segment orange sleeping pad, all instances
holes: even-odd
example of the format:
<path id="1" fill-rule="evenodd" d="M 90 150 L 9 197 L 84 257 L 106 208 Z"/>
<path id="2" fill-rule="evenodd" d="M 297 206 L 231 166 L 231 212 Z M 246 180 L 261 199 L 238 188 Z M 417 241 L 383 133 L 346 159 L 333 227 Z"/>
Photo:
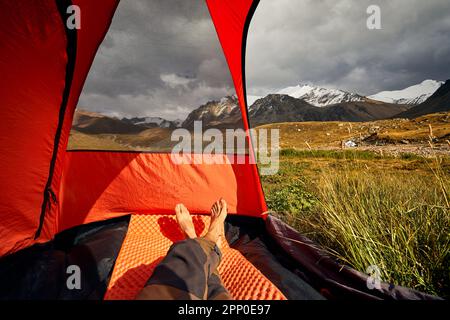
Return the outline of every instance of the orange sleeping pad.
<path id="1" fill-rule="evenodd" d="M 173 215 L 133 215 L 130 221 L 129 228 L 116 262 L 112 276 L 105 296 L 105 300 L 130 300 L 134 299 L 150 277 L 157 264 L 163 259 L 172 243 L 183 240 L 184 236 Z M 286 299 L 280 290 L 272 283 L 238 251 L 229 247 L 227 243 L 222 246 L 223 258 L 219 270 L 223 283 L 235 300 L 282 300 Z M 202 235 L 206 232 L 210 220 L 209 216 L 194 215 L 193 220 L 198 235 Z"/>

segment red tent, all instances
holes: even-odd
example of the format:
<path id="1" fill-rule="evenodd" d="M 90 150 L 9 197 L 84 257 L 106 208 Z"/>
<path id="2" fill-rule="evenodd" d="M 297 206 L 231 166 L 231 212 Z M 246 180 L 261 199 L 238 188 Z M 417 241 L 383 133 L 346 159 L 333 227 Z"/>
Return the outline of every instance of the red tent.
<path id="1" fill-rule="evenodd" d="M 86 290 L 74 298 L 103 297 L 114 299 L 133 298 L 142 282 L 177 236 L 171 223 L 171 216 L 175 205 L 182 201 L 198 218 L 199 233 L 208 222 L 207 215 L 211 203 L 220 195 L 228 200 L 231 215 L 227 230 L 230 244 L 221 271 L 225 284 L 236 298 L 255 299 L 314 298 L 345 296 L 369 298 L 427 297 L 413 291 L 384 285 L 381 291 L 371 291 L 366 288 L 364 275 L 338 264 L 293 230 L 276 219 L 265 215 L 267 210 L 256 165 L 247 160 L 245 164 L 229 164 L 177 165 L 172 162 L 168 153 L 66 151 L 75 108 L 95 55 L 108 29 L 119 0 L 37 0 L 0 1 L 0 86 L 2 126 L 0 130 L 0 255 L 0 274 L 5 291 L 0 290 L 3 297 L 57 297 L 51 287 L 63 286 L 64 280 L 48 283 L 51 272 L 75 261 L 95 271 L 104 255 L 111 262 L 102 277 L 94 271 Z M 242 114 L 244 128 L 248 129 L 245 83 L 245 52 L 247 33 L 258 0 L 206 0 L 207 5 L 231 73 Z M 72 5 L 80 6 L 82 14 L 82 29 L 70 29 L 66 27 L 67 8 Z M 18 281 L 11 274 L 27 273 L 38 266 L 47 271 Z M 96 241 L 110 244 L 110 250 L 96 251 Z M 30 283 L 43 283 L 32 290 L 27 290 Z M 236 239 L 247 239 L 246 245 L 239 245 Z M 151 247 L 150 252 L 142 252 L 141 246 Z M 253 158 L 252 148 L 246 158 Z M 88 253 L 80 254 L 80 246 Z M 231 236 L 233 229 L 236 233 L 234 241 Z M 93 257 L 87 262 L 86 255 Z"/>

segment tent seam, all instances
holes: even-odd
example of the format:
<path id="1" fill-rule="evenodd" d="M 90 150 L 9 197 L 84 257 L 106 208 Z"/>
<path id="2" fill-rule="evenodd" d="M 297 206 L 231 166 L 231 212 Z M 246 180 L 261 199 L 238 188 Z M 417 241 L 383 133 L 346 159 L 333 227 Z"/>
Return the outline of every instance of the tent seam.
<path id="1" fill-rule="evenodd" d="M 67 8 L 72 4 L 72 0 L 55 0 L 56 6 L 60 14 L 67 41 L 66 51 L 67 57 L 65 84 L 62 95 L 62 99 L 59 111 L 58 124 L 54 139 L 54 143 L 52 156 L 50 164 L 47 182 L 44 190 L 44 194 L 39 221 L 39 224 L 34 237 L 35 240 L 39 238 L 41 234 L 44 225 L 46 212 L 51 209 L 51 201 L 57 203 L 56 195 L 52 189 L 52 185 L 55 167 L 59 150 L 59 146 L 64 123 L 65 116 L 71 91 L 75 68 L 75 64 L 77 49 L 77 29 L 70 29 L 66 27 L 66 21 L 65 17 Z"/>

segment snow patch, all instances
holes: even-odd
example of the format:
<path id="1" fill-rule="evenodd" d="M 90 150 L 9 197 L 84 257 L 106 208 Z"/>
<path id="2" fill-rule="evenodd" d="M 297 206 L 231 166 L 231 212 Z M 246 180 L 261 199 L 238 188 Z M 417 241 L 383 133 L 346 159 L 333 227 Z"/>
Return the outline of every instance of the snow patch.
<path id="1" fill-rule="evenodd" d="M 420 104 L 424 102 L 436 92 L 445 82 L 440 81 L 430 80 L 426 80 L 421 83 L 416 85 L 411 86 L 402 90 L 390 91 L 384 91 L 368 97 L 370 99 L 384 102 L 388 103 L 403 104 L 411 104 L 415 105 Z"/>
<path id="2" fill-rule="evenodd" d="M 350 102 L 363 101 L 364 97 L 354 93 L 351 93 L 336 89 L 330 89 L 308 85 L 296 85 L 298 86 L 288 87 L 277 92 L 277 94 L 289 95 L 294 98 L 302 99 L 311 104 L 318 107 L 324 107 L 330 105 L 339 103 Z"/>
<path id="3" fill-rule="evenodd" d="M 247 104 L 249 108 L 258 100 L 264 98 L 261 96 L 247 95 Z"/>

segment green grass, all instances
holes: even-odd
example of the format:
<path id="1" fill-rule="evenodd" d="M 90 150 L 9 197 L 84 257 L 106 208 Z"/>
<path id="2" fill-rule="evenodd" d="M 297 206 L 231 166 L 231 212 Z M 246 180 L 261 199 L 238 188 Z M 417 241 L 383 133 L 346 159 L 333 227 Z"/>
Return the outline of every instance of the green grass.
<path id="1" fill-rule="evenodd" d="M 345 150 L 341 151 L 337 150 L 306 150 L 288 149 L 284 149 L 280 151 L 280 155 L 286 157 L 309 158 L 320 158 L 343 159 L 380 159 L 384 157 L 376 153 L 368 151 L 352 150 Z"/>
<path id="2" fill-rule="evenodd" d="M 280 155 L 285 157 L 308 158 L 318 158 L 339 159 L 362 160 L 392 159 L 397 159 L 397 157 L 388 155 L 382 155 L 378 153 L 370 151 L 358 150 L 301 150 L 289 148 L 280 151 Z M 424 160 L 423 158 L 413 153 L 403 153 L 399 155 L 399 159 L 406 160 Z"/>
<path id="3" fill-rule="evenodd" d="M 278 212 L 281 218 L 323 246 L 330 253 L 353 268 L 363 272 L 371 265 L 379 266 L 384 281 L 404 286 L 448 298 L 450 297 L 450 222 L 449 218 L 450 206 L 450 172 L 440 159 L 429 160 L 421 159 L 419 171 L 416 156 L 396 160 L 402 164 L 398 168 L 393 165 L 395 161 L 361 153 L 337 155 L 333 153 L 311 152 L 282 152 L 280 171 L 277 176 L 262 177 L 270 209 Z M 324 164 L 318 165 L 318 153 L 323 158 L 328 158 Z"/>
<path id="4" fill-rule="evenodd" d="M 418 160 L 422 159 L 421 157 L 416 154 L 412 153 L 402 153 L 400 156 L 401 159 L 404 160 Z"/>

